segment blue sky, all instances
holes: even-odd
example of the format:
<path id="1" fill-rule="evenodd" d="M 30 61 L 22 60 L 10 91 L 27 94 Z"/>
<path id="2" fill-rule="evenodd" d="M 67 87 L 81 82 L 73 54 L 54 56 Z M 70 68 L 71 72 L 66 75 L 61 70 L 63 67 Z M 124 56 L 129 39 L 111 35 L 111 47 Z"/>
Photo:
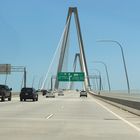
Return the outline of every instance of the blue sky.
<path id="1" fill-rule="evenodd" d="M 106 90 L 107 88 L 106 74 L 103 65 L 99 64 L 92 63 L 92 61 L 102 61 L 107 64 L 111 83 L 111 89 L 127 89 L 126 82 L 120 49 L 116 44 L 112 43 L 97 43 L 97 40 L 106 39 L 119 41 L 123 47 L 127 66 L 131 89 L 140 89 L 140 66 L 139 62 L 140 58 L 139 52 L 140 52 L 140 8 L 140 1 L 138 0 L 76 0 L 6 0 L 0 0 L 0 51 L 1 49 L 0 62 L 2 64 L 7 63 L 13 66 L 27 66 L 28 85 L 31 85 L 33 77 L 35 77 L 35 85 L 37 89 L 39 79 L 44 76 L 48 68 L 58 43 L 64 27 L 67 15 L 68 9 L 71 6 L 77 7 L 78 9 L 81 27 L 85 50 L 89 71 L 89 73 L 98 73 L 93 69 L 98 69 L 102 72 L 104 86 Z M 8 79 L 7 83 L 15 90 L 20 89 L 22 73 L 13 73 L 7 77 Z M 76 49 L 76 42 L 74 46 L 74 42 L 76 37 L 74 24 L 72 22 L 71 35 L 72 40 L 71 46 L 73 53 Z M 0 82 L 3 83 L 6 75 L 0 75 Z"/>

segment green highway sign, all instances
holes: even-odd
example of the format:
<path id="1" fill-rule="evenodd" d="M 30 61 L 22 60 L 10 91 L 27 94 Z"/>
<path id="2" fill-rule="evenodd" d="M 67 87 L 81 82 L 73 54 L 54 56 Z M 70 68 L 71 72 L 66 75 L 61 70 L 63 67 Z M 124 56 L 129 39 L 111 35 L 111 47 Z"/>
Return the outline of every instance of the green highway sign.
<path id="1" fill-rule="evenodd" d="M 57 75 L 58 82 L 59 81 L 64 81 L 62 82 L 73 81 L 78 81 L 76 82 L 80 81 L 84 81 L 85 80 L 85 76 L 84 72 L 59 72 Z"/>

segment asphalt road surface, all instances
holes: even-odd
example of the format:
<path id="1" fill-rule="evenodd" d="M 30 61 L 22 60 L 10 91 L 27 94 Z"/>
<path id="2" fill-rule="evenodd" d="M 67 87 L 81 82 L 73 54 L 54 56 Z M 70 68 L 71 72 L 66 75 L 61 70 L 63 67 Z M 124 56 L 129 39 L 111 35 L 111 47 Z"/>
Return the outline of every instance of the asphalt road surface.
<path id="1" fill-rule="evenodd" d="M 87 98 L 85 97 L 79 97 L 79 92 L 65 92 L 65 96 L 58 96 L 56 93 L 56 98 L 46 98 L 41 95 L 39 97 L 39 101 L 37 102 L 28 101 L 24 102 L 20 102 L 18 97 L 13 97 L 11 102 L 6 101 L 4 102 L 0 102 L 0 140 L 140 140 L 140 117 L 127 112 L 96 99 L 89 94 Z"/>

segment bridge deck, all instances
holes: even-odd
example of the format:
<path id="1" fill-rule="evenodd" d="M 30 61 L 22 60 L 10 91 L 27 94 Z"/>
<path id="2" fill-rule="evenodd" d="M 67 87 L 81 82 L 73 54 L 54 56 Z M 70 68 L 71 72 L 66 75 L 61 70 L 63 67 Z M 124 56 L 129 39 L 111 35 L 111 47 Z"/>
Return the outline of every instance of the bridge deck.
<path id="1" fill-rule="evenodd" d="M 44 140 L 48 139 L 55 140 L 94 140 L 92 139 L 101 140 L 121 140 L 119 139 L 128 140 L 140 140 L 140 117 L 129 113 L 129 112 L 124 111 L 108 104 L 104 102 L 94 98 L 89 94 L 87 98 L 85 97 L 79 98 L 79 92 L 66 92 L 64 96 L 56 96 L 56 98 L 47 98 L 40 96 L 38 102 L 26 101 L 28 102 L 20 102 L 18 97 L 15 96 L 11 102 L 0 102 L 0 140 L 13 140 L 17 139 L 24 140 Z"/>

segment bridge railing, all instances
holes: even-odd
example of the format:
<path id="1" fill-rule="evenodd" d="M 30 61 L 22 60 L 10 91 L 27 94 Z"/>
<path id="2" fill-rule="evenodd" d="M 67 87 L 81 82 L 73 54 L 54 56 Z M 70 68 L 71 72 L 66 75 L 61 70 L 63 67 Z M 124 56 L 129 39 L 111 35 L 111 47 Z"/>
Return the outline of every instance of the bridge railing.
<path id="1" fill-rule="evenodd" d="M 128 111 L 134 114 L 139 115 L 140 115 L 140 93 L 139 95 L 137 91 L 137 93 L 135 92 L 134 92 L 130 94 L 126 94 L 126 93 L 121 91 L 119 92 L 110 92 L 112 93 L 105 91 L 100 92 L 100 93 L 99 95 L 97 91 L 97 93 L 92 91 L 90 91 L 88 92 L 96 98 L 100 99 L 113 105 Z"/>

